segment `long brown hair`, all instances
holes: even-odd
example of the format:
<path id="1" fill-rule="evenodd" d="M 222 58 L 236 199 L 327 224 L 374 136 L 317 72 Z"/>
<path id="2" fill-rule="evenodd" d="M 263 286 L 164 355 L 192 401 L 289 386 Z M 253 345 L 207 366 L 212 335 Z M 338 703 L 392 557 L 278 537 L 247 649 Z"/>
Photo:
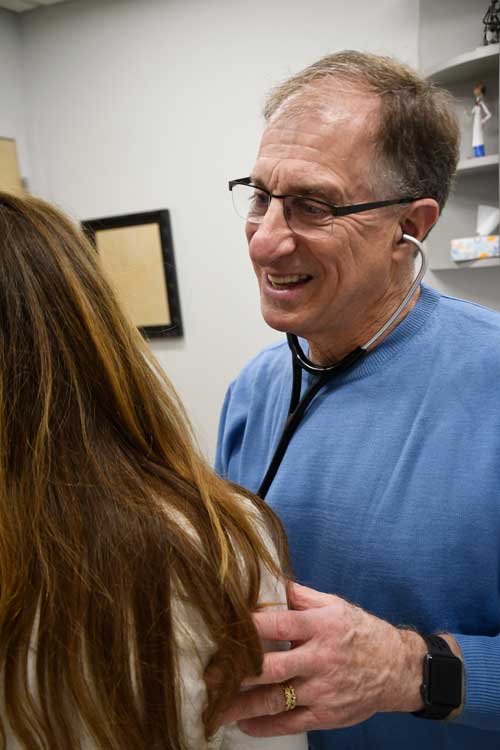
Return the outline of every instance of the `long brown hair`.
<path id="1" fill-rule="evenodd" d="M 250 615 L 258 600 L 261 563 L 274 567 L 257 528 L 232 488 L 213 473 L 195 448 L 186 416 L 170 384 L 139 334 L 127 321 L 99 268 L 98 254 L 74 225 L 50 205 L 35 198 L 23 199 L 0 193 L 0 652 L 5 710 L 0 726 L 4 747 L 8 723 L 22 745 L 30 750 L 77 750 L 83 730 L 103 750 L 179 749 L 185 747 L 179 709 L 179 689 L 172 615 L 172 599 L 180 594 L 198 609 L 214 646 L 213 667 L 218 679 L 211 681 L 204 718 L 207 736 L 213 731 L 218 713 L 236 692 L 243 677 L 260 671 L 263 653 Z M 279 522 L 261 501 L 251 498 L 286 560 L 284 536 Z"/>

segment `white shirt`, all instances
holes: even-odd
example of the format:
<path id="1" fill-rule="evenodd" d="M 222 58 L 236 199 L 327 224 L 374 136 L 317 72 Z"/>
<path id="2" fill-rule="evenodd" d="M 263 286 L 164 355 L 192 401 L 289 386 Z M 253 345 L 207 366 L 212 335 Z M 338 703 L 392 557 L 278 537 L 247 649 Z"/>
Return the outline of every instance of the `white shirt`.
<path id="1" fill-rule="evenodd" d="M 177 643 L 180 656 L 179 667 L 183 682 L 181 690 L 182 722 L 187 736 L 189 750 L 308 750 L 306 734 L 269 738 L 253 738 L 243 733 L 235 724 L 222 727 L 209 744 L 205 743 L 201 714 L 206 698 L 206 694 L 203 673 L 213 653 L 213 646 L 207 638 L 203 639 L 201 635 L 205 630 L 201 616 L 193 606 L 180 605 L 174 609 L 174 616 L 177 626 Z M 275 578 L 263 565 L 261 571 L 261 586 L 258 604 L 273 604 L 265 609 L 286 609 L 286 594 L 283 581 Z M 255 508 L 246 498 L 242 498 L 250 513 L 255 516 L 262 537 L 273 559 L 278 563 L 277 553 L 267 531 L 259 521 Z M 278 650 L 279 644 L 263 643 L 265 651 Z M 288 648 L 290 644 L 281 644 L 281 649 Z"/>

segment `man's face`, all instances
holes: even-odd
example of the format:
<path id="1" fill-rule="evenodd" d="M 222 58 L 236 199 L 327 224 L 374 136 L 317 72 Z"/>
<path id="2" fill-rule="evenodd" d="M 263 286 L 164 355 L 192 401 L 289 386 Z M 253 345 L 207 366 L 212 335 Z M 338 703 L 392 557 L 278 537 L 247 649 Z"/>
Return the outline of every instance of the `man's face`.
<path id="1" fill-rule="evenodd" d="M 259 284 L 262 314 L 267 323 L 277 330 L 291 332 L 308 339 L 311 344 L 328 352 L 338 336 L 349 338 L 349 329 L 358 331 L 369 321 L 376 322 L 393 294 L 397 300 L 401 272 L 392 259 L 392 249 L 398 226 L 397 215 L 392 209 L 382 209 L 336 218 L 332 229 L 319 238 L 311 239 L 292 233 L 284 218 L 282 200 L 273 200 L 261 225 L 247 223 L 246 230 L 250 255 Z M 328 109 L 306 114 L 278 114 L 264 132 L 251 178 L 254 183 L 275 194 L 306 194 L 340 206 L 395 197 L 382 188 L 373 190 L 375 164 L 373 135 L 379 103 L 376 96 L 347 89 L 328 91 Z"/>

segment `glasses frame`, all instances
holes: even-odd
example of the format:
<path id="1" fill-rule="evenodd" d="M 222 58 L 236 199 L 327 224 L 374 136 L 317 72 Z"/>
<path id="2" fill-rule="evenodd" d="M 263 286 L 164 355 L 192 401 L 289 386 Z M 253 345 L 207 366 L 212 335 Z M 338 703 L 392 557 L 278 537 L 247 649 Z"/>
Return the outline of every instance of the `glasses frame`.
<path id="1" fill-rule="evenodd" d="M 228 187 L 231 192 L 234 186 L 241 185 L 254 187 L 268 195 L 270 199 L 275 198 L 279 199 L 296 198 L 314 201 L 329 208 L 332 213 L 332 219 L 338 217 L 393 205 L 412 203 L 420 198 L 405 196 L 407 197 L 372 202 L 340 206 L 312 197 L 294 194 L 274 194 L 259 186 L 253 184 L 250 177 L 245 177 L 232 180 L 228 182 Z M 259 224 L 263 222 L 253 222 L 247 219 L 248 223 Z M 262 214 L 263 219 L 266 214 Z"/>

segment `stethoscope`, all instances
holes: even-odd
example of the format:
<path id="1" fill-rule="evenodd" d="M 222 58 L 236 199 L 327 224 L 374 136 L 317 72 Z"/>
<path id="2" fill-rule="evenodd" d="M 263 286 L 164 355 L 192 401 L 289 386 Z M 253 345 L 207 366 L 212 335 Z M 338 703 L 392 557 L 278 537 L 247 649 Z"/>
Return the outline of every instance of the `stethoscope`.
<path id="1" fill-rule="evenodd" d="M 364 344 L 356 348 L 339 361 L 327 366 L 316 365 L 308 358 L 301 347 L 296 335 L 287 332 L 287 339 L 292 357 L 292 372 L 293 376 L 291 394 L 287 418 L 279 441 L 257 493 L 261 498 L 265 498 L 286 452 L 291 439 L 298 427 L 308 406 L 321 388 L 334 377 L 343 373 L 368 354 L 371 347 L 383 336 L 409 304 L 427 269 L 427 258 L 422 243 L 412 236 L 403 233 L 401 241 L 412 243 L 422 259 L 418 273 L 403 300 L 379 330 Z M 302 375 L 303 370 L 318 377 L 301 399 Z"/>

